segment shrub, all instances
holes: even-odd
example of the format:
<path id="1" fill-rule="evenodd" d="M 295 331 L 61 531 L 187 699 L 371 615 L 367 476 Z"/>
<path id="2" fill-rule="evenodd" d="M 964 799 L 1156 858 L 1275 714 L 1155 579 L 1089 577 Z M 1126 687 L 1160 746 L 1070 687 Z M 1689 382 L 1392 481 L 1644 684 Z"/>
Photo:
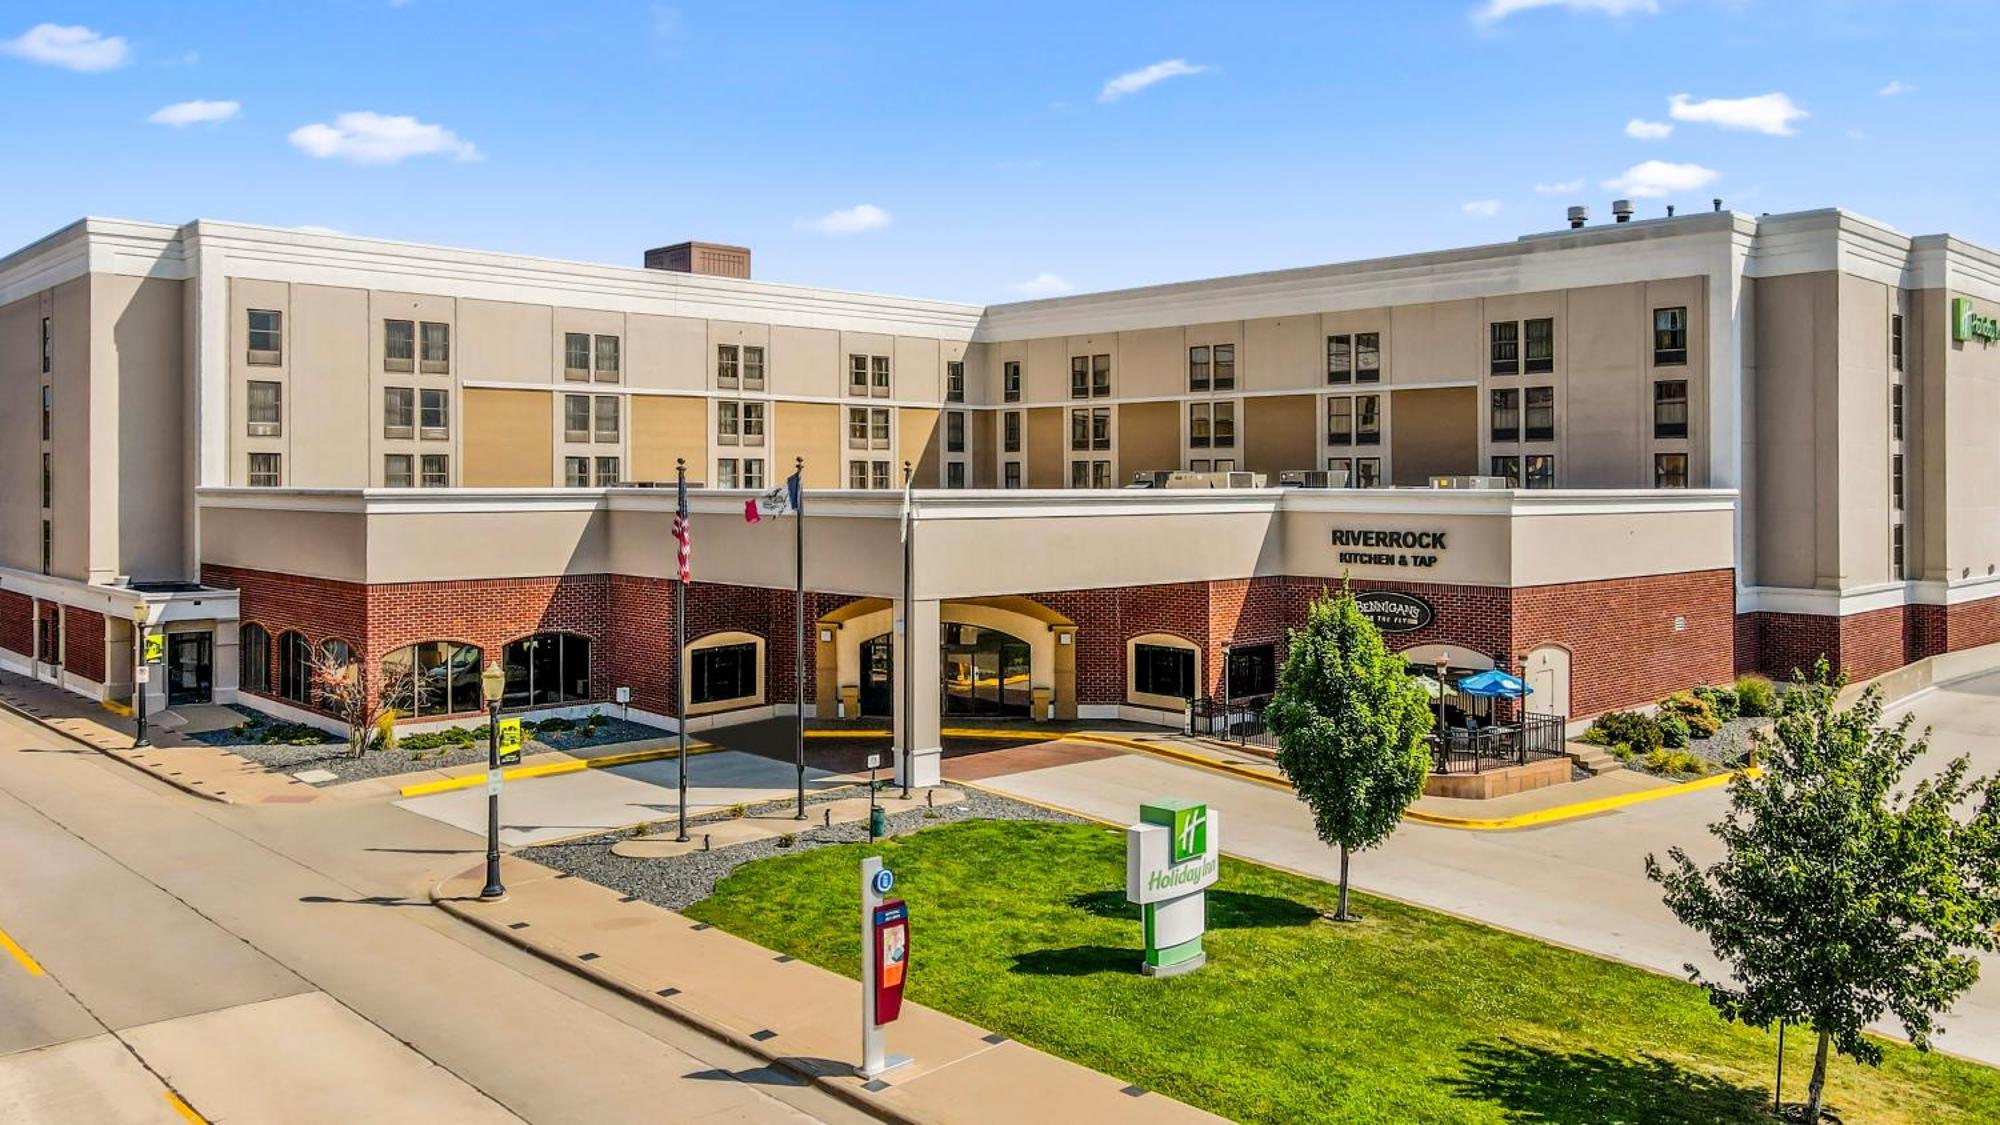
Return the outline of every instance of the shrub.
<path id="1" fill-rule="evenodd" d="M 576 724 L 573 720 L 562 717 L 555 717 L 539 722 L 537 730 L 543 733 L 559 733 L 575 730 Z"/>
<path id="2" fill-rule="evenodd" d="M 786 832 L 780 835 L 776 841 L 777 846 L 781 848 L 792 848 L 796 843 L 798 838 L 795 833 Z"/>
<path id="3" fill-rule="evenodd" d="M 1620 762 L 1628 763 L 1634 758 L 1634 751 L 1628 743 L 1619 742 L 1611 745 L 1608 749 L 1610 754 Z"/>
<path id="4" fill-rule="evenodd" d="M 1687 746 L 1690 736 L 1690 727 L 1688 722 L 1682 715 L 1675 713 L 1663 713 L 1658 721 L 1663 746 L 1670 749 L 1679 749 Z"/>
<path id="5" fill-rule="evenodd" d="M 1708 704 L 1721 722 L 1726 723 L 1739 717 L 1739 706 L 1735 690 L 1728 686 L 1713 686 L 1705 685 L 1693 689 L 1692 694 L 1695 698 Z"/>
<path id="6" fill-rule="evenodd" d="M 1645 763 L 1649 768 L 1659 773 L 1676 776 L 1700 776 L 1708 770 L 1708 763 L 1698 756 L 1684 751 L 1654 750 L 1646 756 Z"/>
<path id="7" fill-rule="evenodd" d="M 375 725 L 375 748 L 387 751 L 394 751 L 398 746 L 398 740 L 395 730 L 396 711 L 390 709 L 382 712 Z"/>
<path id="8" fill-rule="evenodd" d="M 730 806 L 728 810 L 728 816 L 732 818 L 743 818 L 747 816 L 747 805 L 739 803 Z"/>
<path id="9" fill-rule="evenodd" d="M 293 722 L 280 722 L 271 724 L 251 733 L 264 745 L 297 745 L 302 746 L 319 745 L 334 741 L 333 737 L 315 727 Z"/>
<path id="10" fill-rule="evenodd" d="M 1736 680 L 1735 689 L 1739 715 L 1745 717 L 1765 717 L 1774 715 L 1777 710 L 1777 695 L 1775 687 L 1769 679 L 1756 675 L 1745 675 Z"/>
<path id="11" fill-rule="evenodd" d="M 1691 735 L 1700 738 L 1711 738 L 1720 727 L 1721 721 L 1707 702 L 1687 693 L 1677 693 L 1661 701 L 1659 707 L 1661 716 L 1674 715 L 1683 719 Z"/>
<path id="12" fill-rule="evenodd" d="M 1663 738 L 1658 724 L 1651 716 L 1636 712 L 1616 711 L 1599 716 L 1582 738 L 1594 744 L 1612 746 L 1623 743 L 1634 753 L 1644 754 L 1660 747 Z"/>

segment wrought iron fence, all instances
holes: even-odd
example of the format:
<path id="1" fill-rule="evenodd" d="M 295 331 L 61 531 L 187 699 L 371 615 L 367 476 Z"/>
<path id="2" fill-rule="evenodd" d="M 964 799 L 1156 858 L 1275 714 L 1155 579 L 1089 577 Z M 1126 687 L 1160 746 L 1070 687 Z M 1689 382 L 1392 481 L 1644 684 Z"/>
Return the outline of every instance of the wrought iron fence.
<path id="1" fill-rule="evenodd" d="M 1449 728 L 1432 736 L 1434 772 L 1455 774 L 1476 773 L 1560 757 L 1564 754 L 1566 716 L 1528 712 L 1515 724 L 1501 724 L 1476 730 Z"/>
<path id="2" fill-rule="evenodd" d="M 1187 732 L 1238 744 L 1262 746 L 1275 749 L 1276 743 L 1265 720 L 1263 708 L 1269 697 L 1227 701 L 1215 696 L 1198 697 L 1188 703 Z"/>

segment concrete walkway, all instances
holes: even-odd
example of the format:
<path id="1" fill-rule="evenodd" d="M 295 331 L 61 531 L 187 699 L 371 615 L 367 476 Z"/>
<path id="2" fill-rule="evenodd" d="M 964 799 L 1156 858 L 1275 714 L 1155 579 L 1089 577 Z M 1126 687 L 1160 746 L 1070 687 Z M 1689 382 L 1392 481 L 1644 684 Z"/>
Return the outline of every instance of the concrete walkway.
<path id="1" fill-rule="evenodd" d="M 859 1059 L 860 988 L 858 982 L 790 958 L 679 915 L 509 856 L 502 861 L 508 898 L 491 904 L 477 900 L 484 870 L 475 868 L 440 885 L 432 896 L 448 911 L 494 934 L 692 1024 L 890 1120 L 962 1123 L 1044 1121 L 1129 1122 L 1155 1124 L 1224 1120 L 1159 1094 L 1146 1091 L 925 1007 L 905 1002 L 901 1018 L 886 1032 L 889 1050 L 913 1060 L 870 1083 L 852 1072 Z"/>

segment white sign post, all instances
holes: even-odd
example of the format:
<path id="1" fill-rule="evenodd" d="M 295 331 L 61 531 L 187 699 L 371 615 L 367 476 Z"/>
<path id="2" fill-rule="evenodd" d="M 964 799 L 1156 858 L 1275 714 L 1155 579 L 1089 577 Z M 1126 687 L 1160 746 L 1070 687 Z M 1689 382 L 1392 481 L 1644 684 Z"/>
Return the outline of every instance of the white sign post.
<path id="1" fill-rule="evenodd" d="M 883 1030 L 877 1008 L 880 992 L 877 979 L 877 928 L 876 913 L 894 885 L 894 876 L 883 864 L 881 857 L 871 856 L 863 859 L 861 866 L 862 899 L 860 917 L 862 992 L 862 1077 L 873 1080 L 886 1071 L 909 1063 L 909 1056 L 886 1055 Z"/>

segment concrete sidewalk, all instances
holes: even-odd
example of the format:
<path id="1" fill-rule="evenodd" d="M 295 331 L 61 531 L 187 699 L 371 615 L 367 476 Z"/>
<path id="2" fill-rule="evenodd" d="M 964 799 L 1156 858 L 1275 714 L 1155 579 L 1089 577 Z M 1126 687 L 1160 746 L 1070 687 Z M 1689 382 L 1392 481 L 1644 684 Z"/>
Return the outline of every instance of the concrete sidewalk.
<path id="1" fill-rule="evenodd" d="M 1094 1123 L 1216 1122 L 1222 1119 L 910 1002 L 886 1033 L 890 1050 L 914 1060 L 869 1083 L 852 1071 L 859 1059 L 860 992 L 858 982 L 774 952 L 677 914 L 511 856 L 502 860 L 508 897 L 493 904 L 477 900 L 484 868 L 472 869 L 436 887 L 432 897 L 443 909 L 505 940 L 751 1052 L 884 1119 L 913 1122 L 1090 1121 Z"/>

